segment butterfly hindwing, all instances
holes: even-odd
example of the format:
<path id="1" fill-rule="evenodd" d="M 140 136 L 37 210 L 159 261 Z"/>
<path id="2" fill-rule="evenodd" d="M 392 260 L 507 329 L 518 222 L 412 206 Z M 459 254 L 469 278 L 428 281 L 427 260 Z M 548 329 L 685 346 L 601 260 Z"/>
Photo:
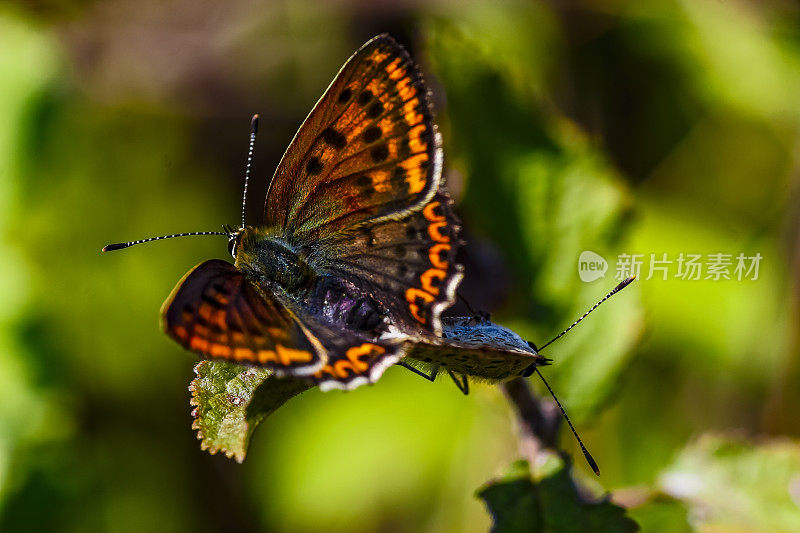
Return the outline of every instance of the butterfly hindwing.
<path id="1" fill-rule="evenodd" d="M 456 253 L 460 243 L 458 221 L 451 209 L 451 201 L 444 191 L 440 191 L 423 209 L 398 220 L 388 220 L 377 224 L 363 225 L 350 232 L 334 236 L 325 243 L 337 260 L 330 262 L 330 268 L 341 270 L 336 274 L 346 277 L 378 299 L 389 311 L 392 323 L 404 332 L 412 334 L 421 329 L 438 335 L 441 331 L 440 313 L 452 304 L 455 297 L 455 290 L 463 275 L 461 265 L 456 263 Z"/>
<path id="2" fill-rule="evenodd" d="M 369 41 L 349 59 L 304 122 L 289 146 L 272 180 L 266 201 L 265 220 L 267 226 L 280 228 L 284 234 L 311 240 L 363 222 L 397 217 L 423 207 L 438 189 L 441 173 L 441 157 L 440 138 L 433 122 L 427 91 L 417 68 L 405 50 L 386 34 Z"/>
<path id="3" fill-rule="evenodd" d="M 380 378 L 384 371 L 403 357 L 407 346 L 404 338 L 378 339 L 361 332 L 332 327 L 305 317 L 304 322 L 324 346 L 328 355 L 327 362 L 316 372 L 306 378 L 324 391 L 334 389 L 351 390 L 361 385 L 374 383 Z"/>
<path id="4" fill-rule="evenodd" d="M 320 343 L 291 312 L 272 296 L 261 291 L 230 263 L 216 259 L 204 262 L 193 269 L 178 284 L 162 308 L 162 326 L 166 333 L 186 348 L 203 356 L 259 365 L 271 369 L 278 375 L 305 375 L 315 372 L 325 363 L 326 353 Z"/>

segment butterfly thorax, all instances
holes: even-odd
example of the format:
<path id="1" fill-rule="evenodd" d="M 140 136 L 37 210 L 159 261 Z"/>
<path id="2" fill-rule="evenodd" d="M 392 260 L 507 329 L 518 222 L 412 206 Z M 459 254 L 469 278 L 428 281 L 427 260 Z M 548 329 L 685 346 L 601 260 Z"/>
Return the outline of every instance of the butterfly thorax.
<path id="1" fill-rule="evenodd" d="M 236 250 L 235 266 L 251 279 L 260 284 L 275 284 L 282 288 L 290 294 L 305 290 L 312 285 L 316 277 L 315 273 L 306 260 L 303 254 L 299 253 L 294 247 L 279 237 L 272 235 L 267 231 L 257 228 L 247 227 L 242 230 Z"/>

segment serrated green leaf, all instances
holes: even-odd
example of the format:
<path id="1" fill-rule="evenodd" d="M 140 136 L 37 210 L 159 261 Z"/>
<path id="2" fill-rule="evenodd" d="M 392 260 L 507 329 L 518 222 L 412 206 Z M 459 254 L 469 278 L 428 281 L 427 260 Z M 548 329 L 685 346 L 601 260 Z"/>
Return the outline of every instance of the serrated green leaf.
<path id="1" fill-rule="evenodd" d="M 669 495 L 684 502 L 690 510 L 690 519 L 695 527 L 715 531 L 792 532 L 800 529 L 800 443 L 786 439 L 777 439 L 760 443 L 752 443 L 743 439 L 714 435 L 705 435 L 685 448 L 660 478 L 660 488 Z"/>
<path id="2" fill-rule="evenodd" d="M 570 467 L 562 461 L 553 459 L 559 463 L 555 468 L 548 468 L 546 473 L 536 480 L 531 477 L 527 462 L 521 461 L 514 463 L 502 478 L 491 482 L 479 490 L 477 495 L 484 500 L 493 518 L 494 523 L 492 531 L 496 533 L 533 533 L 537 532 L 558 533 L 590 531 L 604 533 L 630 532 L 639 530 L 637 524 L 625 514 L 625 510 L 605 499 L 590 501 L 585 498 L 570 475 Z"/>
<path id="3" fill-rule="evenodd" d="M 189 386 L 192 396 L 191 403 L 195 408 L 192 413 L 195 419 L 192 426 L 201 442 L 201 448 L 214 454 L 220 451 L 241 463 L 245 458 L 249 442 L 253 432 L 261 421 L 294 396 L 311 387 L 306 383 L 298 380 L 276 378 L 267 370 L 220 361 L 201 361 L 195 367 L 196 377 Z"/>

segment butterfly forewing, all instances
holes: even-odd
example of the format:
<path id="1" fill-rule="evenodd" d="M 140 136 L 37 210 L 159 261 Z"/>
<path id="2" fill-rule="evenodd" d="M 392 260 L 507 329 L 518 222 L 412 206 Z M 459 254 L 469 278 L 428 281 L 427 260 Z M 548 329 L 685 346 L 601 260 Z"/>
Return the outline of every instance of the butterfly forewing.
<path id="1" fill-rule="evenodd" d="M 222 260 L 209 260 L 194 268 L 178 284 L 162 308 L 162 326 L 166 333 L 186 348 L 203 356 L 259 365 L 272 369 L 279 375 L 286 374 L 304 375 L 316 372 L 326 361 L 326 352 L 317 339 L 299 322 L 297 318 L 271 295 L 260 290 L 232 265 Z"/>
<path id="2" fill-rule="evenodd" d="M 367 221 L 401 216 L 424 206 L 438 189 L 441 172 L 441 153 L 439 136 L 433 122 L 427 92 L 418 70 L 405 50 L 387 35 L 381 35 L 368 42 L 349 59 L 305 121 L 288 148 L 272 180 L 266 201 L 265 218 L 267 226 L 281 228 L 286 236 L 313 239 Z"/>

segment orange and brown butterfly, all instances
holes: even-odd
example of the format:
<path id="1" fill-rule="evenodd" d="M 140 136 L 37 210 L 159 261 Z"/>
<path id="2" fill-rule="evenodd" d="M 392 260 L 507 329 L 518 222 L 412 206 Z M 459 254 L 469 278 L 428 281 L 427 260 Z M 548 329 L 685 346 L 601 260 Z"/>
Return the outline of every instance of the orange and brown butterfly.
<path id="1" fill-rule="evenodd" d="M 252 227 L 243 222 L 239 229 L 222 232 L 195 232 L 181 235 L 226 234 L 235 264 L 219 260 L 205 261 L 182 278 L 162 308 L 162 329 L 184 347 L 203 356 L 266 367 L 279 376 L 301 377 L 323 388 L 350 388 L 377 380 L 386 368 L 399 361 L 417 339 L 441 339 L 441 313 L 453 303 L 463 268 L 454 260 L 460 243 L 458 222 L 442 179 L 442 150 L 427 91 L 419 70 L 406 51 L 386 34 L 368 41 L 347 61 L 299 129 L 278 166 L 268 189 L 263 223 Z M 167 236 L 106 246 L 106 251 L 173 236 Z M 251 154 L 257 121 L 255 116 L 251 136 Z M 526 364 L 539 360 L 528 353 Z"/>
<path id="2" fill-rule="evenodd" d="M 234 264 L 215 259 L 204 262 L 185 274 L 161 309 L 163 331 L 186 348 L 202 356 L 267 368 L 274 378 L 289 377 L 304 380 L 309 387 L 349 389 L 376 381 L 389 366 L 397 363 L 431 380 L 445 370 L 466 394 L 469 376 L 495 382 L 532 374 L 549 362 L 534 345 L 480 315 L 442 320 L 442 312 L 453 304 L 463 273 L 456 259 L 460 228 L 442 179 L 442 150 L 425 83 L 407 52 L 386 34 L 368 41 L 347 61 L 299 129 L 283 157 L 270 183 L 262 225 L 247 226 L 244 214 L 258 116 L 253 116 L 240 228 L 233 230 L 184 233 L 108 245 L 102 251 L 118 250 L 146 242 L 191 235 L 226 235 Z M 625 280 L 543 348 L 562 337 L 606 300 L 633 281 L 632 277 Z M 276 406 L 303 389 L 292 379 L 293 386 L 276 388 Z M 564 412 L 565 417 L 593 470 L 600 472 Z"/>

